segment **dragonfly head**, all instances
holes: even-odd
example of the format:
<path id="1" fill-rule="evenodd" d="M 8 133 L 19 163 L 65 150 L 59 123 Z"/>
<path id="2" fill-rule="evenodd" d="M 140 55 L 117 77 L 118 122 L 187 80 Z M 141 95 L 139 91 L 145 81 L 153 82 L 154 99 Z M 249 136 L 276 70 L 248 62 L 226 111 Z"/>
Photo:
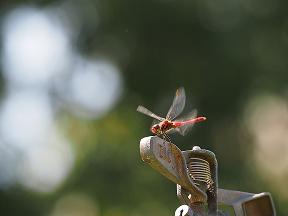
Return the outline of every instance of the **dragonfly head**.
<path id="1" fill-rule="evenodd" d="M 156 124 L 152 126 L 151 129 L 150 129 L 153 134 L 159 134 L 160 130 L 160 128 L 159 124 Z"/>

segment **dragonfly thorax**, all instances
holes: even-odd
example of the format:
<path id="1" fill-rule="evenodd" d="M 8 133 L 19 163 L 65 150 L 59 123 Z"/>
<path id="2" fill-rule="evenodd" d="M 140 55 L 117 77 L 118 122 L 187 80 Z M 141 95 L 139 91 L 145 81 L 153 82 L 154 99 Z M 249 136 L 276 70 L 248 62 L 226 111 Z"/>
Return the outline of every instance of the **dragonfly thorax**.
<path id="1" fill-rule="evenodd" d="M 166 120 L 165 120 L 161 122 L 152 126 L 151 128 L 151 132 L 154 134 L 162 134 L 171 129 L 175 127 L 172 121 Z"/>

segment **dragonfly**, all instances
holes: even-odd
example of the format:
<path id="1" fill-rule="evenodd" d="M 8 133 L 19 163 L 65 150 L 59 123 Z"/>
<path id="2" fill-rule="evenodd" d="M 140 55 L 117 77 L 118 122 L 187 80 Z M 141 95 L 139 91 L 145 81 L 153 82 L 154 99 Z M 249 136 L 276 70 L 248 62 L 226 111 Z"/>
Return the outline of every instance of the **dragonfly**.
<path id="1" fill-rule="evenodd" d="M 146 115 L 158 121 L 158 123 L 152 125 L 150 130 L 153 134 L 163 138 L 171 143 L 171 138 L 167 135 L 173 132 L 177 132 L 183 136 L 187 134 L 187 133 L 192 127 L 196 123 L 201 122 L 206 120 L 206 117 L 202 116 L 197 117 L 197 111 L 198 110 L 194 109 L 186 115 L 184 117 L 176 119 L 182 112 L 185 106 L 186 98 L 185 91 L 183 87 L 179 87 L 176 91 L 172 104 L 165 118 L 159 116 L 154 113 L 143 106 L 139 105 L 137 108 L 137 111 Z"/>

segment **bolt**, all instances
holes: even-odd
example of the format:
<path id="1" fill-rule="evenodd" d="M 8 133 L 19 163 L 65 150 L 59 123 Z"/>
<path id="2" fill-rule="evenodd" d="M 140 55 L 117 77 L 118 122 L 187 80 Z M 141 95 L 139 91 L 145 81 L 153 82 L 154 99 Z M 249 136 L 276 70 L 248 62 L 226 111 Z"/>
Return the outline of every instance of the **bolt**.
<path id="1" fill-rule="evenodd" d="M 197 151 L 195 150 L 200 150 L 202 149 L 198 146 L 193 146 L 192 150 Z"/>

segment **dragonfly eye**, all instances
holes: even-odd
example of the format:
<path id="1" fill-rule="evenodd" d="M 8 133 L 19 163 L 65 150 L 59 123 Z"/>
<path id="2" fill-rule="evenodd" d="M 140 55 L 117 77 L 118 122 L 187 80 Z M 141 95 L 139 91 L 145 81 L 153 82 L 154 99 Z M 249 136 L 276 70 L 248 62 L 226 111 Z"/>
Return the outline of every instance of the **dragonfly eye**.
<path id="1" fill-rule="evenodd" d="M 158 134 L 159 132 L 160 127 L 158 126 L 160 125 L 156 124 L 151 127 L 151 132 L 154 134 Z"/>

